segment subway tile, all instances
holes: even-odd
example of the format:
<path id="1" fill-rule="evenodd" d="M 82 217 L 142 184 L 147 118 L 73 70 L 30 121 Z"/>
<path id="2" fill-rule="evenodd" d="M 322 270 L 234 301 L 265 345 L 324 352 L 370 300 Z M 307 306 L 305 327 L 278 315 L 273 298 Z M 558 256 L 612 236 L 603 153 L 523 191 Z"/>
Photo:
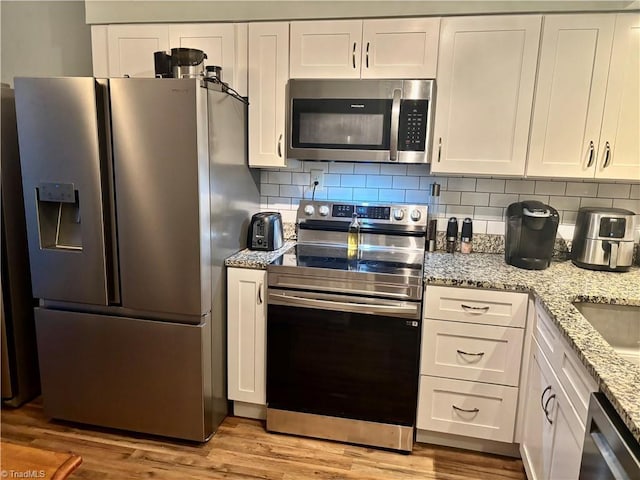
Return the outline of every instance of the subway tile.
<path id="1" fill-rule="evenodd" d="M 559 225 L 557 231 L 556 238 L 561 238 L 567 241 L 572 241 L 575 228 L 575 221 L 573 225 L 567 224 L 563 224 Z"/>
<path id="2" fill-rule="evenodd" d="M 354 170 L 354 164 L 346 162 L 331 162 L 329 165 L 329 173 L 346 174 L 353 174 Z"/>
<path id="3" fill-rule="evenodd" d="M 381 188 L 390 188 L 392 185 L 392 177 L 384 175 L 367 175 L 366 182 L 366 187 Z"/>
<path id="4" fill-rule="evenodd" d="M 280 189 L 279 196 L 282 197 L 302 197 L 303 193 L 303 187 L 299 185 L 280 185 Z"/>
<path id="5" fill-rule="evenodd" d="M 504 209 L 499 207 L 481 207 L 475 206 L 473 217 L 482 220 L 499 221 L 503 220 L 504 216 Z"/>
<path id="6" fill-rule="evenodd" d="M 440 200 L 439 202 L 441 206 L 445 205 L 459 205 L 461 202 L 461 192 L 457 192 L 441 191 Z"/>
<path id="7" fill-rule="evenodd" d="M 487 224 L 487 234 L 500 235 L 504 235 L 505 233 L 505 223 L 502 221 L 488 221 Z"/>
<path id="8" fill-rule="evenodd" d="M 308 173 L 303 173 L 295 172 L 297 173 L 292 173 L 292 179 L 291 183 L 294 185 L 302 185 L 306 186 L 310 184 L 310 174 Z"/>
<path id="9" fill-rule="evenodd" d="M 536 181 L 534 193 L 540 195 L 565 195 L 566 183 L 564 182 L 542 181 Z"/>
<path id="10" fill-rule="evenodd" d="M 476 178 L 449 177 L 448 180 L 447 191 L 475 191 L 476 185 Z"/>
<path id="11" fill-rule="evenodd" d="M 472 206 L 451 205 L 447 205 L 446 210 L 446 216 L 449 217 L 454 216 L 458 218 L 459 222 L 459 227 L 461 223 L 461 219 L 468 217 L 473 217 L 474 213 L 474 207 Z"/>
<path id="12" fill-rule="evenodd" d="M 446 216 L 442 216 L 438 218 L 437 219 L 437 231 L 442 231 L 446 232 L 448 222 L 448 218 Z"/>
<path id="13" fill-rule="evenodd" d="M 487 224 L 488 222 L 484 220 L 478 220 L 475 218 L 473 218 L 472 230 L 474 235 L 477 234 L 486 234 L 487 230 Z"/>
<path id="14" fill-rule="evenodd" d="M 265 210 L 268 209 L 268 197 L 264 196 L 261 196 L 260 199 L 260 208 L 261 210 Z"/>
<path id="15" fill-rule="evenodd" d="M 544 195 L 537 195 L 521 194 L 518 201 L 522 202 L 523 201 L 538 201 L 545 204 L 549 205 L 549 198 L 551 197 Z"/>
<path id="16" fill-rule="evenodd" d="M 287 159 L 286 162 L 286 167 L 282 170 L 285 170 L 293 172 L 302 172 L 303 170 L 304 165 L 302 161 L 295 159 Z"/>
<path id="17" fill-rule="evenodd" d="M 426 176 L 424 177 L 420 177 L 420 187 L 418 188 L 426 190 L 430 193 L 431 191 L 431 185 L 435 183 L 440 184 L 437 178 Z M 442 189 L 442 184 L 441 186 L 441 191 Z"/>
<path id="18" fill-rule="evenodd" d="M 366 187 L 366 175 L 344 175 L 344 174 L 340 176 L 340 185 L 344 187 Z"/>
<path id="19" fill-rule="evenodd" d="M 352 200 L 353 192 L 352 188 L 338 187 L 327 187 L 327 191 L 328 199 L 335 200 L 348 200 L 348 201 Z"/>
<path id="20" fill-rule="evenodd" d="M 330 172 L 329 171 L 329 163 L 325 162 L 307 161 L 305 161 L 303 167 L 303 171 L 305 172 L 309 172 L 312 170 L 320 170 L 326 173 Z"/>
<path id="21" fill-rule="evenodd" d="M 602 183 L 598 185 L 598 191 L 597 196 L 601 198 L 628 199 L 630 196 L 631 188 L 631 184 L 613 183 Z"/>
<path id="22" fill-rule="evenodd" d="M 357 174 L 376 175 L 380 173 L 380 166 L 381 165 L 377 164 L 358 163 L 354 165 L 354 173 Z"/>
<path id="23" fill-rule="evenodd" d="M 340 174 L 330 173 L 326 173 L 323 177 L 323 182 L 325 187 L 337 187 L 341 186 L 341 176 Z"/>
<path id="24" fill-rule="evenodd" d="M 613 199 L 613 208 L 621 208 L 633 211 L 636 215 L 640 215 L 640 199 Z"/>
<path id="25" fill-rule="evenodd" d="M 405 195 L 405 202 L 413 204 L 426 205 L 429 201 L 429 196 L 427 191 L 421 190 L 406 190 Z"/>
<path id="26" fill-rule="evenodd" d="M 262 184 L 261 185 L 260 192 L 262 196 L 276 196 L 280 195 L 279 190 L 280 190 L 279 185 L 275 184 L 272 184 L 264 183 Z"/>
<path id="27" fill-rule="evenodd" d="M 270 171 L 268 175 L 268 183 L 277 184 L 292 184 L 292 172 L 274 171 Z"/>
<path id="28" fill-rule="evenodd" d="M 278 210 L 285 209 L 290 209 L 291 205 L 291 201 L 290 198 L 276 197 L 267 197 L 267 207 L 270 209 L 274 209 Z"/>
<path id="29" fill-rule="evenodd" d="M 440 184 L 441 188 L 441 190 L 447 190 L 448 186 L 448 177 L 444 176 L 441 176 L 433 174 L 431 175 L 432 179 L 432 183 L 436 183 Z"/>
<path id="30" fill-rule="evenodd" d="M 566 210 L 577 211 L 580 206 L 580 197 L 553 196 L 549 196 L 549 205 L 558 210 Z"/>
<path id="31" fill-rule="evenodd" d="M 366 188 L 353 188 L 353 201 L 378 201 L 378 189 Z"/>
<path id="32" fill-rule="evenodd" d="M 475 192 L 505 193 L 505 180 L 495 179 L 477 179 Z"/>
<path id="33" fill-rule="evenodd" d="M 302 199 L 300 198 L 291 198 L 291 209 L 293 210 L 297 210 Z"/>
<path id="34" fill-rule="evenodd" d="M 268 183 L 268 177 L 269 171 L 264 169 L 260 170 L 260 182 L 263 183 Z"/>
<path id="35" fill-rule="evenodd" d="M 535 181 L 523 180 L 506 180 L 505 185 L 505 193 L 529 194 L 533 194 L 535 189 Z"/>
<path id="36" fill-rule="evenodd" d="M 505 194 L 491 193 L 490 195 L 489 206 L 496 207 L 506 207 L 510 204 L 518 201 L 520 197 L 516 194 Z"/>
<path id="37" fill-rule="evenodd" d="M 630 197 L 632 199 L 640 199 L 640 184 L 635 184 L 631 186 Z"/>
<path id="38" fill-rule="evenodd" d="M 402 164 L 380 164 L 380 174 L 385 175 L 390 175 L 395 176 L 393 175 L 407 176 L 407 166 Z"/>
<path id="39" fill-rule="evenodd" d="M 572 182 L 567 182 L 566 187 L 566 196 L 591 197 L 596 197 L 598 189 L 598 184 L 594 183 Z"/>
<path id="40" fill-rule="evenodd" d="M 577 211 L 563 211 L 559 213 L 561 213 L 561 217 L 560 222 L 563 224 L 573 224 L 575 225 L 577 218 Z"/>
<path id="41" fill-rule="evenodd" d="M 309 199 L 320 200 L 325 200 L 329 199 L 328 194 L 328 188 L 316 188 L 315 193 L 313 192 L 313 188 L 310 186 L 305 189 L 305 194 L 303 198 Z"/>
<path id="42" fill-rule="evenodd" d="M 588 198 L 586 197 L 581 199 L 580 207 L 603 207 L 608 208 L 612 207 L 613 203 L 613 199 L 595 198 Z"/>
<path id="43" fill-rule="evenodd" d="M 481 206 L 489 206 L 490 193 L 462 192 L 461 197 L 460 204 L 464 205 Z"/>
<path id="44" fill-rule="evenodd" d="M 392 176 L 392 188 L 397 189 L 419 189 L 419 177 L 399 176 Z"/>
<path id="45" fill-rule="evenodd" d="M 406 174 L 410 176 L 425 176 L 429 175 L 429 168 L 428 164 L 410 164 L 408 165 L 407 166 L 407 172 Z"/>
<path id="46" fill-rule="evenodd" d="M 380 189 L 378 194 L 379 196 L 379 201 L 384 202 L 405 202 L 405 191 L 403 190 L 384 189 Z"/>

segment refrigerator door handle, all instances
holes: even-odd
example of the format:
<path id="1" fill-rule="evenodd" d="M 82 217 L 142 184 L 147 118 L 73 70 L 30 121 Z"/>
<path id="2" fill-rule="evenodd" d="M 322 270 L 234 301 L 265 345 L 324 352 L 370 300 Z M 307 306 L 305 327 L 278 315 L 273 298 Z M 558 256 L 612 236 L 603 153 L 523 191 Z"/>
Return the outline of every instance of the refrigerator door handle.
<path id="1" fill-rule="evenodd" d="M 108 304 L 113 305 L 121 305 L 118 254 L 115 195 L 113 151 L 111 141 L 111 121 L 109 97 L 109 79 L 96 79 L 96 90 L 98 123 L 104 128 L 98 129 L 101 135 L 99 140 L 101 179 L 103 196 L 104 234 L 106 278 Z"/>

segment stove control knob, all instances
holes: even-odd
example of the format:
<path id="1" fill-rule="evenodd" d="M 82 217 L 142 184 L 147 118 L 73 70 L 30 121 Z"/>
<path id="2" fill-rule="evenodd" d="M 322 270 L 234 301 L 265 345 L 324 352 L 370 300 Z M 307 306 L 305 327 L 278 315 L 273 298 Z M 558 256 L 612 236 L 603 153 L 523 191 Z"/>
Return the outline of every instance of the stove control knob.
<path id="1" fill-rule="evenodd" d="M 314 214 L 315 210 L 313 205 L 306 205 L 304 208 L 304 212 L 307 216 L 311 216 Z"/>
<path id="2" fill-rule="evenodd" d="M 330 211 L 328 206 L 327 205 L 323 205 L 319 207 L 319 214 L 322 216 L 326 216 L 328 215 Z"/>
<path id="3" fill-rule="evenodd" d="M 402 209 L 395 209 L 393 212 L 393 217 L 394 219 L 399 221 L 403 219 L 404 217 L 404 210 Z"/>
<path id="4" fill-rule="evenodd" d="M 412 221 L 419 221 L 421 217 L 421 213 L 419 210 L 415 209 L 413 210 L 412 211 L 410 215 Z"/>

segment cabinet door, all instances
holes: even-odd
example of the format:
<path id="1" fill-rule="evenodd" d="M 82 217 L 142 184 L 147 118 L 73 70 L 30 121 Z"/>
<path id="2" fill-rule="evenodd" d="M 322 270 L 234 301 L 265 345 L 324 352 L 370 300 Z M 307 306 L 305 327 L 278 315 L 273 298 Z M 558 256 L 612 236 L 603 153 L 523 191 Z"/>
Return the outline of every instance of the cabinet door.
<path id="1" fill-rule="evenodd" d="M 541 15 L 503 16 L 446 18 L 442 19 L 438 66 L 438 94 L 434 130 L 434 146 L 432 161 L 432 172 L 511 175 L 523 175 L 525 166 L 541 23 Z"/>
<path id="2" fill-rule="evenodd" d="M 227 272 L 227 318 L 228 392 L 228 399 L 257 404 L 266 404 L 266 399 L 266 335 L 265 331 L 266 321 L 266 302 L 265 298 L 266 276 L 266 271 L 237 268 L 229 268 Z"/>
<path id="3" fill-rule="evenodd" d="M 531 132 L 531 141 L 527 171 L 528 175 L 554 177 L 593 177 L 599 152 L 604 149 L 600 141 L 600 130 L 604 105 L 610 54 L 614 28 L 615 15 L 605 14 L 580 14 L 576 15 L 554 15 L 545 17 L 536 94 Z"/>
<path id="4" fill-rule="evenodd" d="M 526 397 L 524 411 L 518 420 L 524 423 L 520 449 L 527 476 L 531 480 L 539 480 L 548 479 L 551 464 L 552 446 L 554 432 L 553 419 L 545 414 L 544 403 L 550 398 L 553 382 L 553 374 L 550 367 L 538 345 L 535 339 L 532 343 L 531 359 L 529 363 L 528 384 L 520 389 Z"/>
<path id="5" fill-rule="evenodd" d="M 97 78 L 109 78 L 109 65 L 108 32 L 108 26 L 104 25 L 93 25 L 91 28 L 92 52 L 93 76 Z"/>
<path id="6" fill-rule="evenodd" d="M 331 21 L 291 22 L 291 29 L 290 66 L 291 78 L 360 78 L 360 73 L 362 26 L 362 20 L 340 20 Z"/>
<path id="7" fill-rule="evenodd" d="M 200 49 L 208 55 L 204 65 L 216 65 L 222 67 L 222 79 L 232 87 L 237 89 L 239 81 L 236 63 L 236 25 L 232 24 L 171 24 L 169 28 L 170 48 L 176 48 L 180 47 Z"/>
<path id="8" fill-rule="evenodd" d="M 609 73 L 609 77 L 600 140 L 599 156 L 596 173 L 596 178 L 619 179 L 640 181 L 640 110 L 640 13 L 617 15 Z"/>
<path id="9" fill-rule="evenodd" d="M 285 166 L 285 133 L 286 87 L 288 79 L 289 23 L 250 23 L 249 28 L 249 66 L 248 70 L 249 82 L 248 86 L 250 99 L 248 128 L 249 134 L 249 165 L 253 167 Z"/>
<path id="10" fill-rule="evenodd" d="M 362 57 L 362 65 L 361 74 L 362 78 L 436 78 L 437 56 L 439 38 L 440 18 L 425 18 L 423 19 L 401 19 L 365 20 L 363 24 Z"/>
<path id="11" fill-rule="evenodd" d="M 552 443 L 552 455 L 548 480 L 560 479 L 567 480 L 578 480 L 581 461 L 584 436 L 584 430 L 576 430 L 572 425 L 572 417 L 575 416 L 571 406 L 568 402 L 567 398 L 560 393 L 552 401 L 557 401 L 552 408 L 556 411 L 551 413 L 554 423 L 554 433 Z"/>
<path id="12" fill-rule="evenodd" d="M 169 34 L 167 25 L 157 24 L 138 24 L 136 25 L 108 25 L 108 34 L 109 77 L 121 77 L 127 75 L 131 77 L 155 77 L 154 51 L 169 51 Z"/>

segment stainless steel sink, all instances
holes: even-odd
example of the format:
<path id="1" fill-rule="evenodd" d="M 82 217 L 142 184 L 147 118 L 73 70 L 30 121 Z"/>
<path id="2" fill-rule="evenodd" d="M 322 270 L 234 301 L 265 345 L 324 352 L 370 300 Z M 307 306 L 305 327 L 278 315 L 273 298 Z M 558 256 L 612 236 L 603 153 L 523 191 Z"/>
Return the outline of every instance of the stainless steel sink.
<path id="1" fill-rule="evenodd" d="M 640 367 L 640 306 L 604 304 L 599 304 L 584 302 L 575 302 L 574 305 L 620 356 Z"/>

